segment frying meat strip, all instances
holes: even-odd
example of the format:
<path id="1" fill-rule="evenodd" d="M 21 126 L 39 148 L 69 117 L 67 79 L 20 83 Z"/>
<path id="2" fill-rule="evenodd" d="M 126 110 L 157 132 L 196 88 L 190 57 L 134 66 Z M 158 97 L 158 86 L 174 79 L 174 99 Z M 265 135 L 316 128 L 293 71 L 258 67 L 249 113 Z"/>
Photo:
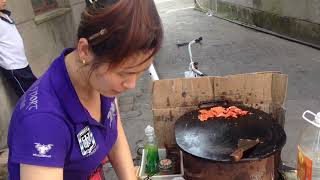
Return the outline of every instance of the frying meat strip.
<path id="1" fill-rule="evenodd" d="M 198 117 L 200 121 L 205 121 L 209 119 L 209 118 L 220 117 L 228 118 L 233 119 L 237 118 L 237 117 L 246 115 L 250 112 L 241 109 L 235 106 L 231 106 L 227 108 L 225 108 L 221 106 L 216 106 L 218 107 L 213 107 L 209 110 L 203 110 L 205 109 L 199 110 L 199 114 Z"/>

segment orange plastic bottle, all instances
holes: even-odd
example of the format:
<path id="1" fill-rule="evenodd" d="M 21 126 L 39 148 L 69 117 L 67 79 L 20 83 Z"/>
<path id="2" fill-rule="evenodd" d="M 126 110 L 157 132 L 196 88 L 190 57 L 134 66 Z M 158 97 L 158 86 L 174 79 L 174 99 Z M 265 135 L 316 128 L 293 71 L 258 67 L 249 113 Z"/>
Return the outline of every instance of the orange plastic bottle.
<path id="1" fill-rule="evenodd" d="M 308 110 L 304 112 L 302 116 L 304 120 L 306 120 L 309 124 L 304 130 L 301 135 L 300 140 L 298 145 L 297 174 L 299 180 L 320 180 L 320 111 L 316 114 Z M 307 117 L 312 117 L 310 118 Z"/>

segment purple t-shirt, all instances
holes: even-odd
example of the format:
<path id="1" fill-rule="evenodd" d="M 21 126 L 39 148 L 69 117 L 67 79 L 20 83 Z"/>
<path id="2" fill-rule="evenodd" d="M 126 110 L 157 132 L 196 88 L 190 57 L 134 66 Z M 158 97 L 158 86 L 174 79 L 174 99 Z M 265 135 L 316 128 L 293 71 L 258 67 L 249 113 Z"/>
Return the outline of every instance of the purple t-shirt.
<path id="1" fill-rule="evenodd" d="M 30 88 L 19 100 L 12 117 L 10 124 L 8 138 L 9 154 L 8 167 L 10 180 L 16 180 L 20 179 L 20 163 L 34 165 L 52 167 L 59 167 L 63 168 L 64 179 L 69 180 L 80 180 L 89 178 L 101 164 L 103 160 L 109 153 L 117 138 L 117 115 L 114 98 L 101 96 L 101 106 L 102 120 L 100 123 L 93 119 L 87 110 L 82 106 L 69 77 L 66 68 L 64 59 L 67 54 L 73 51 L 73 49 L 66 49 L 52 64 L 46 73 L 37 81 L 33 84 Z"/>

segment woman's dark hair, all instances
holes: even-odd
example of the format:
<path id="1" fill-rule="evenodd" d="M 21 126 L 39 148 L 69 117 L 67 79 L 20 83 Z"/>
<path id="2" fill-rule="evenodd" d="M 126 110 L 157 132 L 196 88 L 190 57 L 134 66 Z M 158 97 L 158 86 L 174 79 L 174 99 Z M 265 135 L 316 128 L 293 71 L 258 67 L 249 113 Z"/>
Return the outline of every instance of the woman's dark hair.
<path id="1" fill-rule="evenodd" d="M 102 63 L 108 62 L 112 66 L 121 64 L 125 58 L 130 56 L 138 52 L 153 52 L 148 59 L 159 51 L 163 38 L 163 30 L 160 18 L 153 0 L 86 0 L 86 4 L 87 6 L 81 17 L 81 21 L 78 30 L 78 40 L 81 38 L 85 38 L 88 40 L 91 50 L 98 59 L 103 59 L 108 60 L 103 62 L 93 62 L 96 66 Z"/>

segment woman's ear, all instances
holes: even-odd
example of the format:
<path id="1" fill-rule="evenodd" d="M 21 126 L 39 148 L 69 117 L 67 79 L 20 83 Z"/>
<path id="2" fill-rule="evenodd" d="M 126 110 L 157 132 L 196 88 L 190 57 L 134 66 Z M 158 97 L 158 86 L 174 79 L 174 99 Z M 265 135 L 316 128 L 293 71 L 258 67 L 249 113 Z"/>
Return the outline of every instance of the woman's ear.
<path id="1" fill-rule="evenodd" d="M 86 38 L 80 38 L 78 42 L 77 49 L 79 54 L 80 60 L 84 63 L 90 62 L 92 59 L 92 53 L 91 53 L 88 41 Z"/>

